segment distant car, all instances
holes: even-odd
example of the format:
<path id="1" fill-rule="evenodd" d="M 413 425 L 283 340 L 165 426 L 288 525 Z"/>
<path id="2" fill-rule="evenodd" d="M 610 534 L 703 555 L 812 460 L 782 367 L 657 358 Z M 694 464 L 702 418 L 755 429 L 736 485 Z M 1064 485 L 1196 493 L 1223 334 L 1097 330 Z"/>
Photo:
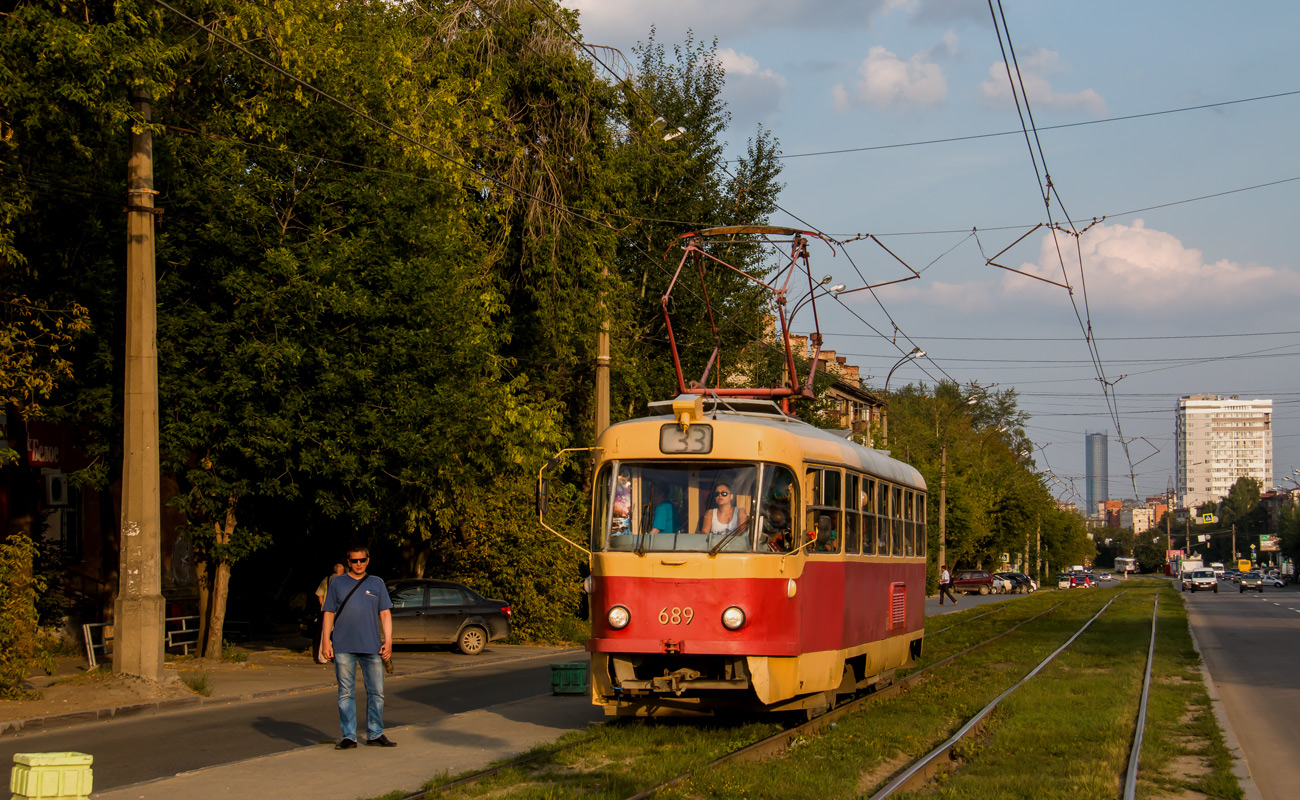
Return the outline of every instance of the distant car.
<path id="1" fill-rule="evenodd" d="M 993 575 L 994 586 L 993 591 L 997 593 L 1009 594 L 1012 593 L 1015 585 L 1013 581 L 1002 574 L 998 573 Z"/>
<path id="2" fill-rule="evenodd" d="M 1194 592 L 1208 590 L 1218 593 L 1218 582 L 1213 571 L 1209 569 L 1198 569 L 1183 573 L 1181 580 L 1181 590 L 1185 592 L 1189 591 Z"/>
<path id="3" fill-rule="evenodd" d="M 1238 582 L 1239 586 L 1239 592 L 1243 593 L 1249 588 L 1254 589 L 1261 593 L 1264 591 L 1264 578 L 1260 572 L 1247 572 L 1242 573 Z"/>
<path id="4" fill-rule="evenodd" d="M 1083 588 L 1092 587 L 1094 584 L 1090 575 L 1082 571 L 1078 571 L 1069 573 L 1070 584 L 1070 588 Z"/>
<path id="5" fill-rule="evenodd" d="M 985 570 L 965 570 L 957 572 L 953 577 L 952 586 L 953 592 L 976 593 L 984 595 L 993 593 L 995 584 L 992 574 Z"/>
<path id="6" fill-rule="evenodd" d="M 407 579 L 389 582 L 387 586 L 392 603 L 393 643 L 398 644 L 454 644 L 465 655 L 478 655 L 490 642 L 507 638 L 511 632 L 511 607 L 506 601 L 484 598 L 466 586 L 455 582 L 425 579 Z"/>
<path id="7" fill-rule="evenodd" d="M 1009 581 L 1011 585 L 1010 593 L 1031 593 L 1037 588 L 1037 584 L 1025 574 L 1016 572 L 1005 572 L 998 573 L 995 577 Z"/>
<path id="8" fill-rule="evenodd" d="M 1272 575 L 1265 575 L 1262 579 L 1263 586 L 1267 587 L 1284 588 L 1286 584 L 1284 580 Z"/>

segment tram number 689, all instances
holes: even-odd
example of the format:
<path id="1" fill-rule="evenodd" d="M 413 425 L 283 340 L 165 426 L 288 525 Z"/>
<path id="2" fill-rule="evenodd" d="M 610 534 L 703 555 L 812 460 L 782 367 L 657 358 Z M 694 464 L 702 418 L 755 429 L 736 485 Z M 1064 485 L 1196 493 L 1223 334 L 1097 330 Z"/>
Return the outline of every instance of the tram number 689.
<path id="1" fill-rule="evenodd" d="M 661 609 L 658 617 L 660 624 L 664 625 L 673 624 L 671 625 L 691 624 L 694 614 L 693 609 L 689 607 L 681 608 L 676 607 L 670 608 L 666 607 Z"/>

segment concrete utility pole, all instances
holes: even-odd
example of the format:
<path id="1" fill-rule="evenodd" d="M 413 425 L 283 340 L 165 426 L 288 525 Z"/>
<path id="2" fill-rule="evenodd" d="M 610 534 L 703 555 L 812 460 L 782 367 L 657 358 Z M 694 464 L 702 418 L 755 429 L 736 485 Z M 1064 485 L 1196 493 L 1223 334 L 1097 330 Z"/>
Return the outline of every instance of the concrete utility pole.
<path id="1" fill-rule="evenodd" d="M 610 348 L 609 320 L 602 293 L 602 299 L 600 305 L 602 316 L 598 337 L 598 349 L 596 363 L 596 385 L 595 434 L 597 438 L 610 424 L 610 386 L 609 382 Z M 608 267 L 604 266 L 603 275 L 608 279 Z"/>
<path id="2" fill-rule="evenodd" d="M 943 566 L 946 562 L 946 458 L 947 450 L 946 442 L 941 447 L 940 483 L 939 514 L 939 538 L 938 565 Z"/>
<path id="3" fill-rule="evenodd" d="M 161 591 L 160 483 L 154 234 L 154 198 L 151 134 L 145 126 L 151 117 L 151 98 L 146 90 L 136 89 L 131 102 L 144 121 L 139 130 L 131 129 L 128 169 L 128 227 L 124 417 L 124 451 L 121 512 L 119 589 L 114 614 L 113 671 L 159 682 L 163 679 L 164 606 Z"/>

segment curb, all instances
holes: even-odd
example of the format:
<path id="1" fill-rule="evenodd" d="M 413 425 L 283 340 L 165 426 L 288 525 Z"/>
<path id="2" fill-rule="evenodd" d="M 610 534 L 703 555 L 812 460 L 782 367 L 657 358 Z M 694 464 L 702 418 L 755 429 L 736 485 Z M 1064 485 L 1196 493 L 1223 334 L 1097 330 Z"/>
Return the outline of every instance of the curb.
<path id="1" fill-rule="evenodd" d="M 336 688 L 336 684 L 331 682 L 268 690 L 227 697 L 184 697 L 36 717 L 22 718 L 0 722 L 0 736 L 9 737 L 52 729 L 139 715 L 146 712 L 167 711 L 183 708 L 252 701 L 307 692 Z M 386 679 L 391 680 L 435 672 L 454 672 L 482 665 L 511 663 L 527 660 L 562 655 L 573 652 L 585 652 L 584 648 L 570 648 L 546 654 L 520 655 L 476 663 L 441 665 L 394 674 Z"/>

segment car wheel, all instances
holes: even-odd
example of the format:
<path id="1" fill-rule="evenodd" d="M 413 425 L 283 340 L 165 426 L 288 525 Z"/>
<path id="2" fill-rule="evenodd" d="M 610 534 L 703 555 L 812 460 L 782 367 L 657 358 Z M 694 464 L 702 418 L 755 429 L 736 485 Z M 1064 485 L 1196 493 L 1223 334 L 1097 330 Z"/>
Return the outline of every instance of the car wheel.
<path id="1" fill-rule="evenodd" d="M 1239 593 L 1244 593 L 1245 589 L 1244 585 L 1239 588 Z"/>
<path id="2" fill-rule="evenodd" d="M 477 655 L 483 650 L 487 643 L 487 633 L 482 627 L 471 625 L 462 630 L 457 641 L 457 647 L 464 655 Z"/>
<path id="3" fill-rule="evenodd" d="M 1213 588 L 1214 593 L 1218 593 L 1218 589 L 1217 585 Z"/>
<path id="4" fill-rule="evenodd" d="M 990 592 L 989 587 L 985 586 L 981 586 L 979 590 L 979 595 L 988 595 Z"/>
<path id="5" fill-rule="evenodd" d="M 1261 584 L 1258 588 L 1258 592 L 1261 593 L 1263 593 L 1264 589 L 1263 585 Z"/>

